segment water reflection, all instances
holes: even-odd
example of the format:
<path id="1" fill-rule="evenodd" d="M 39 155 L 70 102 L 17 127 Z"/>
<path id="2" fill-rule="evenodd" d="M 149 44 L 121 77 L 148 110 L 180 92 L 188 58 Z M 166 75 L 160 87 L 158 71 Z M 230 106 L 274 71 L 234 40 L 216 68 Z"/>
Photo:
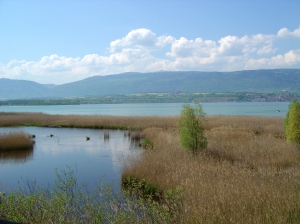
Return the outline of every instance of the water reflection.
<path id="1" fill-rule="evenodd" d="M 14 164 L 25 163 L 33 159 L 34 150 L 32 149 L 25 149 L 21 150 L 7 151 L 1 153 L 0 156 L 0 163 L 3 164 L 9 163 Z"/>
<path id="2" fill-rule="evenodd" d="M 141 142 L 143 141 L 144 137 L 140 131 L 125 131 L 124 134 L 124 138 L 128 140 L 129 141 L 130 141 L 132 148 L 137 148 L 141 147 Z"/>
<path id="3" fill-rule="evenodd" d="M 55 182 L 55 169 L 59 170 L 65 170 L 67 166 L 76 166 L 77 176 L 79 182 L 85 183 L 92 188 L 101 176 L 105 175 L 108 182 L 114 181 L 117 186 L 120 182 L 120 176 L 124 162 L 128 156 L 136 155 L 141 151 L 138 145 L 138 140 L 124 134 L 124 131 L 116 130 L 101 130 L 87 129 L 65 128 L 51 128 L 29 127 L 20 127 L 16 128 L 0 128 L 0 132 L 21 131 L 35 135 L 35 144 L 33 150 L 22 151 L 6 153 L 0 156 L 0 183 L 7 185 L 11 187 L 15 187 L 21 178 L 31 180 L 35 180 L 39 183 L 47 184 Z"/>

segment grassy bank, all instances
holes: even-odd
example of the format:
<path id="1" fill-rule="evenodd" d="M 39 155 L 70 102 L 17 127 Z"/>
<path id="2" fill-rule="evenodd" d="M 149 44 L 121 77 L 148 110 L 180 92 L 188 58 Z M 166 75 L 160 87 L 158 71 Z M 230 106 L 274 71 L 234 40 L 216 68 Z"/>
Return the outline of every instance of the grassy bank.
<path id="1" fill-rule="evenodd" d="M 26 149 L 30 149 L 33 147 L 34 143 L 34 141 L 30 139 L 30 137 L 27 133 L 20 131 L 18 132 L 3 133 L 1 134 L 0 132 L 0 152 L 2 151 L 21 150 Z"/>

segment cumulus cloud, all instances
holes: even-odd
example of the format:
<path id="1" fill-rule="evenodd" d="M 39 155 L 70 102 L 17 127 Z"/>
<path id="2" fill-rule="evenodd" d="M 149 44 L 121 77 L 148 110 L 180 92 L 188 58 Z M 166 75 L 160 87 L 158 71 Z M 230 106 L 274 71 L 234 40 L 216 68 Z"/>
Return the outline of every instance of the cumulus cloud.
<path id="1" fill-rule="evenodd" d="M 138 48 L 149 51 L 153 50 L 157 50 L 162 48 L 166 45 L 171 43 L 176 39 L 170 36 L 164 36 L 156 37 L 156 34 L 154 33 L 150 30 L 143 28 L 140 29 L 137 29 L 130 32 L 124 37 L 122 39 L 118 39 L 110 43 L 110 52 L 113 53 L 121 51 L 124 47 L 129 48 L 127 47 Z"/>
<path id="2" fill-rule="evenodd" d="M 49 56 L 42 57 L 39 61 L 13 60 L 5 65 L 0 63 L 0 78 L 4 77 L 14 79 L 24 79 L 36 81 L 42 83 L 49 83 L 60 84 L 80 80 L 91 76 L 100 75 L 106 75 L 132 71 L 139 72 L 149 72 L 163 70 L 184 70 L 219 71 L 230 71 L 248 69 L 271 68 L 279 68 L 300 67 L 300 49 L 290 49 L 284 54 L 276 54 L 277 49 L 274 43 L 277 38 L 284 38 L 281 40 L 292 37 L 300 38 L 300 27 L 291 32 L 286 28 L 282 28 L 275 34 L 262 34 L 246 35 L 241 37 L 230 35 L 222 37 L 218 40 L 204 40 L 200 37 L 193 39 L 188 39 L 184 36 L 177 39 L 171 36 L 162 35 L 158 36 L 150 30 L 143 28 L 130 31 L 127 35 L 110 43 L 108 55 L 88 54 L 81 58 L 77 57 L 65 57 L 54 54 Z M 155 57 L 153 51 L 161 51 L 166 56 Z"/>
<path id="3" fill-rule="evenodd" d="M 299 67 L 300 65 L 300 49 L 296 49 L 298 50 L 292 50 L 283 55 L 277 55 L 273 57 L 269 58 L 251 59 L 247 62 L 245 68 L 248 69 L 268 68 L 278 68 L 295 67 Z"/>
<path id="4" fill-rule="evenodd" d="M 253 53 L 260 54 L 264 54 L 273 53 L 277 50 L 272 48 L 273 45 L 274 35 L 266 35 L 258 34 L 250 37 L 246 36 L 239 38 L 236 36 L 228 36 L 221 38 L 218 42 L 210 40 L 202 40 L 201 38 L 197 38 L 194 40 L 188 40 L 182 36 L 179 40 L 175 40 L 172 44 L 171 48 L 171 52 L 167 52 L 167 56 L 174 57 L 188 57 L 192 56 L 203 57 L 212 57 L 216 56 L 220 57 L 225 56 L 230 56 L 247 55 Z"/>
<path id="5" fill-rule="evenodd" d="M 277 36 L 281 38 L 287 38 L 291 37 L 300 38 L 300 25 L 299 28 L 294 30 L 295 31 L 290 31 L 286 28 L 283 28 L 278 31 Z"/>
<path id="6" fill-rule="evenodd" d="M 192 57 L 190 56 L 206 57 L 210 56 L 216 49 L 217 47 L 215 42 L 210 40 L 204 41 L 200 38 L 196 38 L 195 40 L 189 40 L 184 37 L 182 37 L 178 40 L 173 41 L 171 48 L 171 52 L 168 52 L 166 55 L 170 57 Z"/>

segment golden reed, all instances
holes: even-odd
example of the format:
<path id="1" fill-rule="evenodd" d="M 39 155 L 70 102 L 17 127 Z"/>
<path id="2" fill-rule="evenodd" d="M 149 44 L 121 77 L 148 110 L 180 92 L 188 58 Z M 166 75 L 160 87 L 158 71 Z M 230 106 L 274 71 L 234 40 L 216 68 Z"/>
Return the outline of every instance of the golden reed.
<path id="1" fill-rule="evenodd" d="M 33 147 L 34 141 L 30 139 L 30 137 L 27 133 L 20 131 L 16 132 L 4 133 L 0 133 L 0 151 L 5 151 L 23 149 L 29 149 Z"/>
<path id="2" fill-rule="evenodd" d="M 179 212 L 185 219 L 185 223 L 300 223 L 300 150 L 298 146 L 291 144 L 287 144 L 283 134 L 283 118 L 245 117 L 236 117 L 219 116 L 215 117 L 208 117 L 205 125 L 208 142 L 208 147 L 196 156 L 184 151 L 180 146 L 178 128 L 158 128 L 154 127 L 145 129 L 143 134 L 155 144 L 153 150 L 145 150 L 139 158 L 129 158 L 123 172 L 123 177 L 130 176 L 140 179 L 145 179 L 153 185 L 166 190 L 180 188 L 183 195 L 182 208 Z"/>

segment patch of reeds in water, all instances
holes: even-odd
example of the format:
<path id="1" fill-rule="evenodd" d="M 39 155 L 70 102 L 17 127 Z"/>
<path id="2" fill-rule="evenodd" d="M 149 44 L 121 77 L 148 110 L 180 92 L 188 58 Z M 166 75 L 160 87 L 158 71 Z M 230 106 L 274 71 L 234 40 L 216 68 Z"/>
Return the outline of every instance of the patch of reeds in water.
<path id="1" fill-rule="evenodd" d="M 4 133 L 0 134 L 0 151 L 20 150 L 27 149 L 32 149 L 34 142 L 27 133 L 20 131 L 16 132 Z"/>
<path id="2" fill-rule="evenodd" d="M 144 137 L 140 131 L 133 131 L 135 132 L 131 132 L 129 136 L 130 136 L 131 141 L 138 142 L 140 142 Z"/>
<path id="3" fill-rule="evenodd" d="M 109 140 L 109 133 L 110 132 L 106 131 L 104 133 L 104 140 Z"/>
<path id="4" fill-rule="evenodd" d="M 125 131 L 124 133 L 124 137 L 130 139 L 130 141 L 134 142 L 138 142 L 142 141 L 144 137 L 142 133 L 142 131 L 138 131 L 130 130 L 129 131 Z"/>

